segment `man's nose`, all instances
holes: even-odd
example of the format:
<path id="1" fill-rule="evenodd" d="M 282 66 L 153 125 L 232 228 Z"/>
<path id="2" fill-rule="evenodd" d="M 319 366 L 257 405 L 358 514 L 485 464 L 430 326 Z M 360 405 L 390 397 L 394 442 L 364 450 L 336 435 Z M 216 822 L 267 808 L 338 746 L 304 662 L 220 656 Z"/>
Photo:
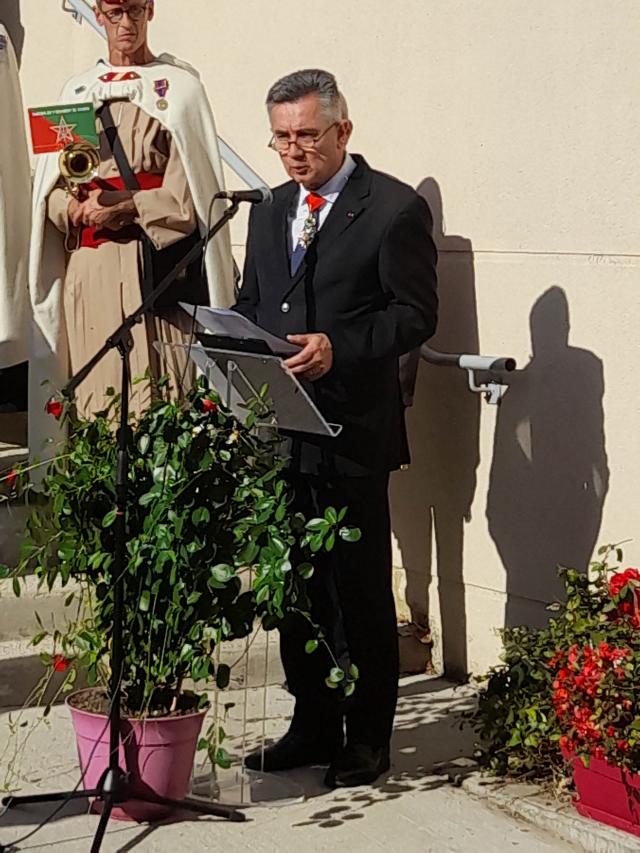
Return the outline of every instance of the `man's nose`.
<path id="1" fill-rule="evenodd" d="M 305 155 L 305 151 L 299 146 L 297 139 L 295 140 L 290 140 L 289 145 L 288 151 L 288 155 L 297 159 L 303 159 Z"/>

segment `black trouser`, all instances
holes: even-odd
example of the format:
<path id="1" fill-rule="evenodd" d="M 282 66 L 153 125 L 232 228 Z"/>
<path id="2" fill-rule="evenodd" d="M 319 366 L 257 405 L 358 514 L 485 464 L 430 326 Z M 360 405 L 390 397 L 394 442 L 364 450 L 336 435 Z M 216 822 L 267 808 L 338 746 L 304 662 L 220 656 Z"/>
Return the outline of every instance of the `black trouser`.
<path id="1" fill-rule="evenodd" d="M 315 556 L 315 573 L 307 584 L 313 619 L 322 626 L 341 665 L 347 665 L 349 658 L 360 670 L 355 692 L 350 699 L 344 700 L 340 691 L 331 689 L 324 683 L 332 664 L 330 656 L 321 648 L 311 656 L 305 653 L 305 642 L 314 635 L 308 623 L 303 617 L 289 617 L 281 628 L 281 654 L 289 689 L 296 698 L 292 730 L 305 735 L 332 741 L 341 737 L 345 718 L 347 742 L 381 746 L 389 743 L 396 705 L 399 668 L 396 618 L 392 587 L 391 535 L 388 496 L 388 472 L 380 475 L 356 478 L 336 477 L 327 480 L 312 476 L 294 475 L 291 479 L 296 495 L 295 508 L 310 517 L 323 515 L 325 507 L 348 508 L 345 524 L 360 528 L 363 537 L 356 544 L 337 540 L 334 551 Z"/>

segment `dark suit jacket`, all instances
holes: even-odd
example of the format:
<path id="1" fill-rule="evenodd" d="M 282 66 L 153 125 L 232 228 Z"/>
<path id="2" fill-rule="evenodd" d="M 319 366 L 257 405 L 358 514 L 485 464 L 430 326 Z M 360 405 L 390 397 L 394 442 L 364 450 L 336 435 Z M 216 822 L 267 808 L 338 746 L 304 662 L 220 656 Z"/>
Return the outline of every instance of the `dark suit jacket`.
<path id="1" fill-rule="evenodd" d="M 291 180 L 275 189 L 273 205 L 254 206 L 250 217 L 243 285 L 234 309 L 279 337 L 297 333 L 324 332 L 332 342 L 334 362 L 330 373 L 307 387 L 327 421 L 344 425 L 342 433 L 333 440 L 304 435 L 293 446 L 293 466 L 302 473 L 362 476 L 390 471 L 409 461 L 397 357 L 419 346 L 434 334 L 437 318 L 436 268 L 437 252 L 431 235 L 432 219 L 427 202 L 410 187 L 385 174 L 371 169 L 361 156 L 354 155 L 357 165 L 308 251 L 298 272 L 291 278 L 289 259 L 288 213 L 297 200 L 299 186 Z"/>

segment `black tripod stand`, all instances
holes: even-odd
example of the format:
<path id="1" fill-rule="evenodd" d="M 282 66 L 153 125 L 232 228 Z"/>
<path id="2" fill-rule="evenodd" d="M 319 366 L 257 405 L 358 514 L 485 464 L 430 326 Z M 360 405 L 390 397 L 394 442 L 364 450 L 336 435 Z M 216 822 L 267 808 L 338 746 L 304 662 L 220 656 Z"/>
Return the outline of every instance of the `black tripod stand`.
<path id="1" fill-rule="evenodd" d="M 102 812 L 90 853 L 99 853 L 113 807 L 132 798 L 159 805 L 174 806 L 197 813 L 222 817 L 234 821 L 245 821 L 245 814 L 232 807 L 202 802 L 193 799 L 175 800 L 146 793 L 131 793 L 129 775 L 119 765 L 119 751 L 121 728 L 120 707 L 123 664 L 123 614 L 124 576 L 126 565 L 126 543 L 128 456 L 127 440 L 130 382 L 129 353 L 133 345 L 131 330 L 154 305 L 182 271 L 201 256 L 209 242 L 237 212 L 239 202 L 235 199 L 219 220 L 211 229 L 160 282 L 155 289 L 107 340 L 103 346 L 89 362 L 72 378 L 62 392 L 66 397 L 72 398 L 77 388 L 110 350 L 117 349 L 121 360 L 121 405 L 119 429 L 117 436 L 116 507 L 114 563 L 114 604 L 111 646 L 111 701 L 109 714 L 110 748 L 109 765 L 95 789 L 78 789 L 66 792 L 3 798 L 2 804 L 8 808 L 24 805 L 57 802 L 63 804 L 75 799 L 94 798 L 102 803 Z"/>

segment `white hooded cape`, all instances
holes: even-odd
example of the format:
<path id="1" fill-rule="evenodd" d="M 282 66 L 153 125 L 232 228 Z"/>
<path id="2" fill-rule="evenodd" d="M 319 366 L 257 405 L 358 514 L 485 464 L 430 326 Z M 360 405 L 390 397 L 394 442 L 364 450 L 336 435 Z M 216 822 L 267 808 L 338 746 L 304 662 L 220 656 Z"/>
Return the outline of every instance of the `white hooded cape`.
<path id="1" fill-rule="evenodd" d="M 7 30 L 0 22 L 0 369 L 27 360 L 27 337 L 28 307 L 27 268 L 29 248 L 31 179 L 22 100 L 16 58 Z"/>
<path id="2" fill-rule="evenodd" d="M 151 64 L 144 66 L 118 67 L 102 61 L 90 70 L 70 79 L 60 95 L 60 104 L 92 102 L 97 109 L 106 100 L 125 97 L 158 121 L 171 133 L 180 155 L 193 198 L 201 232 L 205 230 L 210 203 L 215 193 L 224 188 L 223 175 L 213 114 L 207 97 L 196 71 L 168 54 L 162 54 Z M 43 460 L 56 454 L 62 436 L 53 418 L 45 413 L 46 401 L 63 387 L 68 377 L 68 360 L 62 298 L 65 267 L 63 236 L 46 217 L 47 197 L 59 179 L 58 153 L 38 156 L 33 195 L 33 221 L 29 270 L 29 287 L 34 320 L 30 346 L 29 421 L 29 445 L 32 458 Z M 226 227 L 208 246 L 206 261 L 211 303 L 212 307 L 229 307 L 234 300 L 233 267 L 229 231 Z M 99 78 L 109 72 L 135 72 L 139 77 L 133 80 L 105 83 Z M 157 108 L 161 96 L 154 90 L 154 81 L 168 80 L 168 90 L 163 97 L 168 106 L 165 110 Z M 211 216 L 214 223 L 224 209 L 223 202 L 216 202 Z M 96 352 L 105 341 L 96 340 Z"/>

